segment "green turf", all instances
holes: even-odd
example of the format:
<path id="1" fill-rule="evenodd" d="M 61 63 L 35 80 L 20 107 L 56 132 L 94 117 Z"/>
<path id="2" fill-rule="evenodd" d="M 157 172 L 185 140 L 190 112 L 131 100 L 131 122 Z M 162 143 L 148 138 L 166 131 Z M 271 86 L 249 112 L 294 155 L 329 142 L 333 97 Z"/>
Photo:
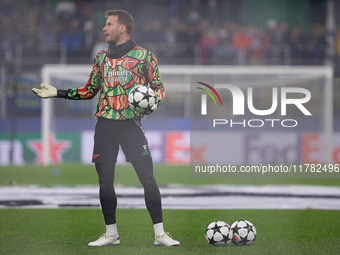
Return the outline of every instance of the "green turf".
<path id="1" fill-rule="evenodd" d="M 0 209 L 0 241 L 1 245 L 0 254 L 175 254 L 322 254 L 339 254 L 340 248 L 340 228 L 339 211 L 334 210 L 164 210 L 164 215 L 166 231 L 170 231 L 173 236 L 181 241 L 181 247 L 153 247 L 153 232 L 149 215 L 146 210 L 118 210 L 118 226 L 122 242 L 121 246 L 111 247 L 87 247 L 87 243 L 94 240 L 100 236 L 104 230 L 103 216 L 100 209 L 59 209 L 55 210 L 43 209 Z M 98 185 L 97 176 L 93 165 L 62 165 L 41 167 L 43 166 L 0 166 L 0 185 L 38 185 L 42 186 L 65 185 Z M 193 185 L 226 184 L 232 185 L 245 184 L 261 185 L 266 184 L 299 184 L 340 186 L 339 179 L 321 179 L 311 178 L 307 179 L 259 178 L 236 178 L 232 179 L 224 178 L 190 178 L 190 166 L 177 166 L 155 165 L 155 175 L 159 185 L 175 184 Z M 253 222 L 257 229 L 258 235 L 254 244 L 249 247 L 237 247 L 233 245 L 226 247 L 213 247 L 208 245 L 204 238 L 204 231 L 208 224 L 215 220 L 224 220 L 230 224 L 237 219 L 247 219 Z M 116 184 L 139 186 L 139 182 L 134 171 L 130 165 L 118 165 L 116 172 Z"/>
<path id="2" fill-rule="evenodd" d="M 0 185 L 7 185 L 11 184 L 24 185 L 29 185 L 33 184 L 42 186 L 65 185 L 97 185 L 98 181 L 94 165 L 75 165 L 40 166 L 33 165 L 21 166 L 0 166 Z M 227 184 L 252 184 L 256 185 L 271 184 L 296 184 L 317 185 L 340 186 L 340 178 L 334 178 L 330 179 L 322 178 L 297 178 L 293 179 L 281 178 L 194 178 L 190 176 L 190 166 L 155 165 L 154 170 L 157 181 L 159 185 L 175 184 L 192 185 Z M 118 165 L 116 168 L 116 176 L 115 180 L 116 184 L 139 186 L 139 181 L 131 165 Z"/>
<path id="3" fill-rule="evenodd" d="M 119 209 L 117 213 L 119 234 L 121 238 L 121 245 L 112 247 L 87 247 L 87 243 L 94 240 L 100 236 L 104 230 L 102 215 L 100 209 L 60 209 L 56 210 L 42 209 L 2 209 L 0 213 L 0 230 L 1 249 L 0 254 L 121 254 L 269 254 L 339 254 L 340 248 L 340 228 L 338 211 L 312 210 L 164 210 L 164 215 L 166 231 L 170 231 L 173 237 L 181 241 L 181 245 L 177 247 L 153 247 L 153 232 L 150 219 L 146 210 L 135 210 Z M 224 220 L 230 224 L 237 219 L 247 219 L 253 222 L 257 229 L 258 235 L 253 245 L 248 247 L 238 247 L 231 244 L 226 247 L 217 247 L 211 246 L 205 241 L 204 234 L 207 225 L 214 220 Z"/>

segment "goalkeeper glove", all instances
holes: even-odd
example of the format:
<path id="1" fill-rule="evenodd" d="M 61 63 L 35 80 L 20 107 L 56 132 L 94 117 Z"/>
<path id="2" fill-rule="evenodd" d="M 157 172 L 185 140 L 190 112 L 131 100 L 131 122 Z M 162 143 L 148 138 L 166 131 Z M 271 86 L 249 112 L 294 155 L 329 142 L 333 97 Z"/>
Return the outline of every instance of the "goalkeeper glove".
<path id="1" fill-rule="evenodd" d="M 33 92 L 38 96 L 42 98 L 52 98 L 56 97 L 58 93 L 56 88 L 51 85 L 46 84 L 42 83 L 41 84 L 41 89 L 35 88 L 32 89 Z"/>
<path id="2" fill-rule="evenodd" d="M 148 115 L 154 112 L 157 108 L 157 104 L 155 104 L 150 108 L 151 109 L 144 114 L 147 115 Z"/>
<path id="3" fill-rule="evenodd" d="M 144 114 L 147 115 L 148 115 L 152 113 L 157 109 L 158 105 L 158 99 L 155 95 L 155 104 L 150 108 L 151 109 Z"/>

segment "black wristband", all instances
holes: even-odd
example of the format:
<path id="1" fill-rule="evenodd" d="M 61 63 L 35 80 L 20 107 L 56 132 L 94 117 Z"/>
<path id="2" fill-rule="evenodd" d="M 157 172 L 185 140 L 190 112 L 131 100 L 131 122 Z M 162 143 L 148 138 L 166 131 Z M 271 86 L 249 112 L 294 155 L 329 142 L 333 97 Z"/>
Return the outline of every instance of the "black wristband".
<path id="1" fill-rule="evenodd" d="M 59 98 L 63 98 L 67 99 L 68 91 L 69 90 L 59 90 L 58 88 L 57 92 L 57 96 L 55 97 Z"/>

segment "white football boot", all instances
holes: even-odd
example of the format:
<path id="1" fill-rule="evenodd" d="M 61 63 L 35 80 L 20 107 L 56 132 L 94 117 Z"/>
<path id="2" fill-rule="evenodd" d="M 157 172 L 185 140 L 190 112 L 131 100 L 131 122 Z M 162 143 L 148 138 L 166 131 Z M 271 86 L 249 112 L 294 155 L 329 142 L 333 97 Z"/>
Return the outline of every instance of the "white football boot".
<path id="1" fill-rule="evenodd" d="M 157 236 L 155 238 L 154 245 L 157 246 L 179 246 L 180 244 L 180 242 L 176 240 L 174 240 L 170 237 L 168 233 L 164 233 L 163 235 Z"/>
<path id="2" fill-rule="evenodd" d="M 119 245 L 120 243 L 119 235 L 118 237 L 115 237 L 109 236 L 105 233 L 98 238 L 98 240 L 88 243 L 88 246 L 104 246 Z"/>

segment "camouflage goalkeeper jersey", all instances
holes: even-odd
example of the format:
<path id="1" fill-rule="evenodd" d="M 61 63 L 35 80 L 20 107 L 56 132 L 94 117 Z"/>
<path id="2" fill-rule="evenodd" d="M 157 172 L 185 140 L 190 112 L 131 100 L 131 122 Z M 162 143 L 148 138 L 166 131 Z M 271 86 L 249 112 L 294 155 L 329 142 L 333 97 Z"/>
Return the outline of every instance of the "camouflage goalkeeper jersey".
<path id="1" fill-rule="evenodd" d="M 98 103 L 94 114 L 99 117 L 103 117 L 109 119 L 121 120 L 130 119 L 137 117 L 143 117 L 139 113 L 135 112 L 129 108 L 128 97 L 130 90 L 137 85 L 149 85 L 154 91 L 158 98 L 158 106 L 163 101 L 165 93 L 158 67 L 156 58 L 153 53 L 137 45 L 125 55 L 116 59 L 111 59 L 107 57 L 107 50 L 102 51 L 97 54 L 94 60 L 92 72 L 90 73 L 89 78 L 85 86 L 68 90 L 67 99 L 80 100 L 92 99 L 99 91 Z"/>

